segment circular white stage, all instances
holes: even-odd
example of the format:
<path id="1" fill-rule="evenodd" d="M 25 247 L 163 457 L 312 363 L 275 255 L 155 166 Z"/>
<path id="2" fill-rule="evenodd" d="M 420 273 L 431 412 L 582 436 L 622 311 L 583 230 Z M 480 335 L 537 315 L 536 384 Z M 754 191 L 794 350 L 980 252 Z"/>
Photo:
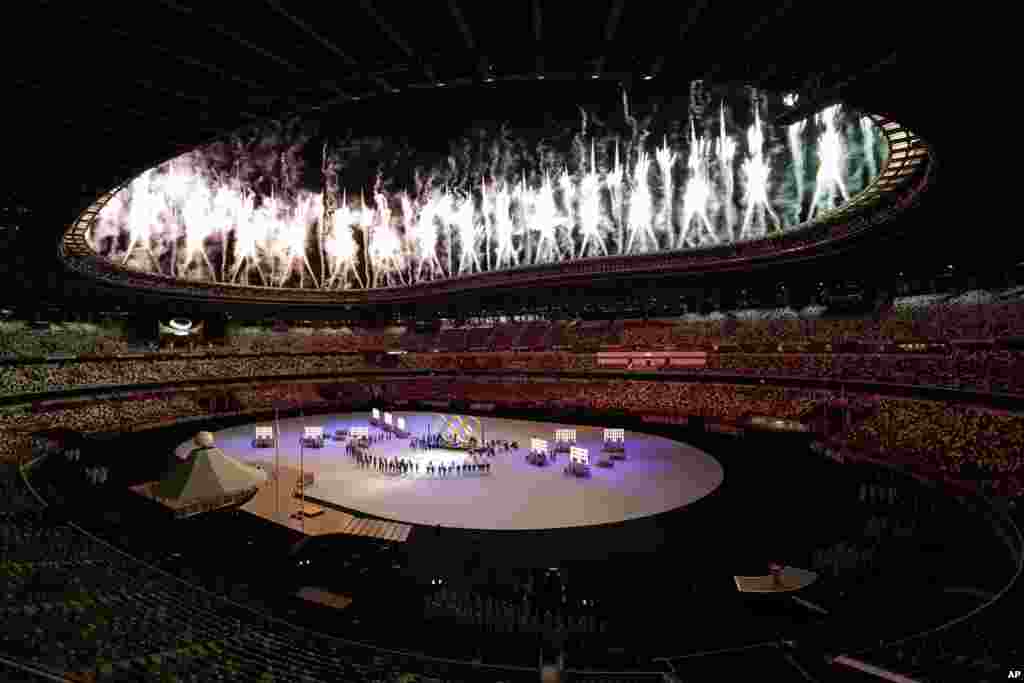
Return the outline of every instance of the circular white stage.
<path id="1" fill-rule="evenodd" d="M 519 451 L 498 451 L 490 462 L 490 475 L 426 477 L 423 464 L 465 460 L 464 454 L 452 451 L 412 451 L 408 439 L 384 440 L 371 446 L 371 455 L 415 459 L 421 463 L 420 476 L 397 476 L 360 466 L 346 454 L 345 442 L 328 440 L 322 449 L 304 448 L 304 468 L 315 473 L 315 486 L 307 488 L 307 497 L 380 518 L 419 525 L 488 530 L 530 530 L 592 526 L 639 519 L 685 506 L 707 496 L 723 482 L 723 468 L 713 457 L 689 445 L 661 437 L 626 431 L 627 459 L 607 468 L 595 466 L 602 448 L 603 428 L 485 417 L 479 417 L 484 438 L 519 442 Z M 569 455 L 559 453 L 557 463 L 540 468 L 525 462 L 531 437 L 547 439 L 552 446 L 558 428 L 576 428 L 578 446 L 590 449 L 591 477 L 584 479 L 562 474 Z M 255 423 L 216 432 L 216 444 L 228 455 L 247 462 L 274 464 L 275 448 L 252 448 Z M 303 432 L 303 420 L 296 418 L 281 421 L 280 457 L 283 464 L 298 466 L 300 460 L 299 437 Z M 307 426 L 323 426 L 325 435 L 337 430 L 368 425 L 368 413 L 312 416 L 304 419 Z M 394 417 L 403 416 L 412 435 L 437 433 L 442 424 L 439 414 L 395 411 Z M 178 446 L 177 453 L 182 458 L 192 447 L 191 441 Z M 465 417 L 477 430 L 477 417 Z M 381 431 L 371 426 L 371 435 Z"/>

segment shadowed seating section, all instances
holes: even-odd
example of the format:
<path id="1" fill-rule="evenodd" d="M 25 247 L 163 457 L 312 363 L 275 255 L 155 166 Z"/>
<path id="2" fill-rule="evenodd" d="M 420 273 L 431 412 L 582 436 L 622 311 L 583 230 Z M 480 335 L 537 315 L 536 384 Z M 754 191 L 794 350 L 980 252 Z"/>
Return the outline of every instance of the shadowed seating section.
<path id="1" fill-rule="evenodd" d="M 198 588 L 124 554 L 72 528 L 47 522 L 36 500 L 21 485 L 16 467 L 2 465 L 0 480 L 0 539 L 2 543 L 0 611 L 0 646 L 10 656 L 85 680 L 280 681 L 399 680 L 404 671 L 440 673 L 448 681 L 536 681 L 537 671 L 494 670 L 438 660 L 430 661 L 347 644 L 273 619 Z"/>

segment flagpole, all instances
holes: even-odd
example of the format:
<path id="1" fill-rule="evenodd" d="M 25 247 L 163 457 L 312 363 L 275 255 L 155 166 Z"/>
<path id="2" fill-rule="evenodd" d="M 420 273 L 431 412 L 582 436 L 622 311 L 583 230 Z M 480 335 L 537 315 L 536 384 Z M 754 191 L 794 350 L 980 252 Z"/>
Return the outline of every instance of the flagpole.
<path id="1" fill-rule="evenodd" d="M 301 515 L 300 515 L 302 530 L 304 534 L 305 508 L 305 489 L 304 466 L 304 440 L 305 428 L 304 413 L 300 407 L 300 420 L 302 428 L 302 433 L 300 436 L 300 479 L 301 487 L 300 491 L 301 495 Z"/>
<path id="2" fill-rule="evenodd" d="M 279 408 L 275 404 L 275 431 L 276 429 L 275 439 L 275 520 L 280 523 L 280 495 L 279 491 L 280 481 L 280 460 L 279 443 L 280 437 L 279 414 Z"/>

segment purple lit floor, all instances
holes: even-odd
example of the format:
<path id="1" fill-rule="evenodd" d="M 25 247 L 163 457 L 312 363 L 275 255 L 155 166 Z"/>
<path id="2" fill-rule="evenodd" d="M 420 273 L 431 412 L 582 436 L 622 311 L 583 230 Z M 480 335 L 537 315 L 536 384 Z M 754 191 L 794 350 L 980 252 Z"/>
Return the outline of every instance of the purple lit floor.
<path id="1" fill-rule="evenodd" d="M 491 461 L 491 475 L 432 478 L 422 475 L 410 477 L 389 475 L 357 466 L 345 453 L 344 442 L 328 441 L 323 449 L 304 449 L 304 466 L 315 473 L 316 484 L 307 489 L 307 497 L 384 519 L 449 528 L 496 530 L 522 530 L 579 527 L 638 519 L 688 505 L 714 491 L 723 481 L 723 468 L 713 457 L 691 446 L 660 437 L 626 431 L 627 458 L 610 469 L 592 466 L 590 479 L 580 479 L 562 474 L 568 455 L 560 453 L 556 464 L 541 468 L 525 463 L 531 437 L 544 438 L 553 444 L 555 428 L 576 427 L 577 445 L 589 449 L 592 464 L 601 456 L 602 428 L 485 417 L 480 417 L 485 438 L 519 441 L 520 451 L 499 452 Z M 274 463 L 275 449 L 252 449 L 253 423 L 216 432 L 216 442 L 228 455 L 249 462 Z M 300 457 L 298 439 L 304 428 L 301 419 L 282 420 L 281 461 L 298 465 Z M 367 413 L 326 415 L 306 418 L 305 425 L 323 425 L 325 433 L 368 424 Z M 416 435 L 439 431 L 440 417 L 431 413 L 394 412 L 406 418 L 408 431 Z M 385 457 L 415 457 L 406 440 L 394 439 L 373 444 L 370 452 Z M 420 463 L 463 460 L 462 452 L 419 451 Z M 189 452 L 191 442 L 178 446 L 179 457 Z"/>

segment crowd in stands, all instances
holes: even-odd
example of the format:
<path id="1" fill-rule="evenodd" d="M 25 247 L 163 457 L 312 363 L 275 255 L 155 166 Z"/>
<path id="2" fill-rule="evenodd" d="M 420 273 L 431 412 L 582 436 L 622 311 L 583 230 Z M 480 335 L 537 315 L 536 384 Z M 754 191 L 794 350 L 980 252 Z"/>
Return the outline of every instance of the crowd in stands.
<path id="1" fill-rule="evenodd" d="M 407 354 L 401 357 L 400 363 L 402 367 L 413 369 L 426 369 L 443 371 L 462 370 L 466 371 L 489 370 L 572 371 L 588 371 L 596 368 L 596 360 L 593 354 L 583 354 L 560 352 L 541 351 L 522 353 L 490 353 L 484 354 L 464 353 L 460 354 L 440 353 Z"/>
<path id="2" fill-rule="evenodd" d="M 768 386 L 744 386 L 717 384 L 699 384 L 664 382 L 607 382 L 586 387 L 585 398 L 589 406 L 601 410 L 622 410 L 636 414 L 646 413 L 692 415 L 714 418 L 725 421 L 735 421 L 747 415 L 768 415 L 784 419 L 797 419 L 814 407 L 814 401 L 809 398 L 791 398 L 784 389 Z"/>
<path id="3" fill-rule="evenodd" d="M 287 403 L 293 405 L 308 405 L 320 403 L 325 400 L 317 385 L 312 383 L 261 385 L 253 385 L 233 390 L 232 394 L 245 409 L 273 408 L 275 404 Z M 354 387 L 362 388 L 362 385 L 353 384 Z"/>
<path id="4" fill-rule="evenodd" d="M 801 377 L 884 382 L 946 387 L 998 393 L 1024 393 L 1024 353 L 1010 350 L 956 350 L 945 354 L 809 353 L 708 353 L 704 368 L 685 368 L 685 372 L 715 372 L 766 377 Z M 376 370 L 379 366 L 365 362 L 359 355 L 297 354 L 280 356 L 168 357 L 98 360 L 70 360 L 29 363 L 8 363 L 0 365 L 0 395 L 14 395 L 88 387 L 170 382 L 174 381 L 296 375 L 328 375 L 354 370 Z M 407 354 L 400 356 L 399 369 L 475 372 L 484 371 L 582 372 L 600 369 L 595 355 L 555 352 L 510 354 Z M 645 360 L 642 370 L 656 369 Z M 670 365 L 658 369 L 671 370 Z"/>
<path id="5" fill-rule="evenodd" d="M 162 395 L 139 395 L 126 400 L 101 400 L 84 402 L 80 405 L 37 411 L 24 409 L 10 410 L 0 413 L 0 461 L 8 461 L 18 458 L 30 444 L 30 433 L 57 428 L 71 429 L 81 433 L 129 431 L 147 423 L 153 423 L 199 413 L 200 408 L 193 397 L 186 394 L 166 394 Z"/>
<path id="6" fill-rule="evenodd" d="M 284 332 L 277 332 L 260 328 L 239 328 L 230 335 L 228 347 L 232 352 L 251 353 L 338 353 L 399 348 L 400 334 L 376 333 L 361 331 L 357 333 L 347 328 L 313 328 L 293 327 Z"/>
<path id="7" fill-rule="evenodd" d="M 12 357 L 41 358 L 51 354 L 92 354 L 111 355 L 128 352 L 128 343 L 121 330 L 115 326 L 78 323 L 51 324 L 32 326 L 27 321 L 6 320 L 0 322 L 0 357 Z"/>
<path id="8" fill-rule="evenodd" d="M 701 350 L 707 353 L 704 370 L 762 376 L 790 376 L 921 384 L 1000 393 L 1024 393 L 1024 353 L 1001 341 L 1024 335 L 1024 311 L 1019 291 L 1015 295 L 971 292 L 957 297 L 907 297 L 877 315 L 844 318 L 824 317 L 820 308 L 733 311 L 729 314 L 687 315 L 671 321 L 601 321 L 504 323 L 488 327 L 445 329 L 435 333 L 419 333 L 393 328 L 382 331 L 357 331 L 346 328 L 234 329 L 227 339 L 203 345 L 190 356 L 157 353 L 124 358 L 128 345 L 110 326 L 68 323 L 41 330 L 22 322 L 0 322 L 0 386 L 0 396 L 98 385 L 165 382 L 174 380 L 340 372 L 378 367 L 361 353 L 401 348 L 409 352 L 396 357 L 397 368 L 443 371 L 587 371 L 599 368 L 595 353 L 603 349 L 635 350 Z M 646 360 L 633 369 L 677 370 L 667 360 L 660 366 Z"/>
<path id="9" fill-rule="evenodd" d="M 751 375 L 831 378 L 847 380 L 860 380 L 948 387 L 998 393 L 1021 393 L 1024 389 L 1024 353 L 1009 351 L 955 351 L 945 354 L 886 354 L 852 353 L 795 354 L 791 353 L 763 354 L 741 353 L 708 354 L 706 369 Z"/>
<path id="10" fill-rule="evenodd" d="M 972 298 L 963 299 L 940 296 L 929 296 L 923 303 L 919 298 L 897 299 L 889 309 L 873 315 L 851 316 L 825 316 L 825 308 L 818 306 L 810 306 L 800 310 L 790 308 L 742 310 L 704 315 L 688 314 L 674 320 L 627 321 L 621 340 L 623 347 L 636 349 L 691 348 L 711 350 L 719 346 L 827 344 L 837 345 L 849 342 L 876 343 L 893 343 L 924 340 L 937 341 L 977 340 L 1024 335 L 1024 303 L 1019 300 L 969 304 Z"/>
<path id="11" fill-rule="evenodd" d="M 847 437 L 848 446 L 868 452 L 880 452 L 890 459 L 905 459 L 931 467 L 935 471 L 959 479 L 984 482 L 990 493 L 1010 497 L 1024 493 L 1024 416 L 1017 414 L 1001 414 L 979 408 L 918 400 L 882 399 L 878 411 L 859 423 Z"/>
<path id="12" fill-rule="evenodd" d="M 290 375 L 342 373 L 347 370 L 366 367 L 358 357 L 343 355 L 294 355 L 296 356 L 197 358 L 165 358 L 93 361 L 71 361 L 35 364 L 8 364 L 0 366 L 0 395 L 10 395 L 61 390 L 84 386 L 121 385 L 174 382 L 189 379 L 209 379 L 244 378 L 265 375 Z"/>
<path id="13" fill-rule="evenodd" d="M 344 353 L 401 349 L 413 352 L 501 352 L 570 349 L 581 353 L 607 347 L 646 350 L 671 348 L 715 351 L 723 347 L 786 346 L 791 350 L 816 345 L 868 344 L 972 341 L 1024 336 L 1024 299 L 1016 289 L 1003 292 L 972 291 L 956 295 L 932 295 L 896 299 L 893 304 L 870 315 L 834 316 L 820 305 L 801 308 L 745 309 L 704 314 L 686 314 L 678 318 L 653 320 L 500 323 L 488 326 L 449 327 L 436 332 L 419 333 L 402 327 L 373 330 L 356 329 L 340 326 L 262 328 L 233 326 L 223 339 L 163 344 L 168 351 L 187 349 L 211 354 L 264 353 Z M 127 340 L 116 325 L 83 323 L 41 324 L 8 320 L 0 322 L 0 356 L 11 358 L 44 358 L 49 354 L 92 355 L 116 355 L 130 352 Z"/>

